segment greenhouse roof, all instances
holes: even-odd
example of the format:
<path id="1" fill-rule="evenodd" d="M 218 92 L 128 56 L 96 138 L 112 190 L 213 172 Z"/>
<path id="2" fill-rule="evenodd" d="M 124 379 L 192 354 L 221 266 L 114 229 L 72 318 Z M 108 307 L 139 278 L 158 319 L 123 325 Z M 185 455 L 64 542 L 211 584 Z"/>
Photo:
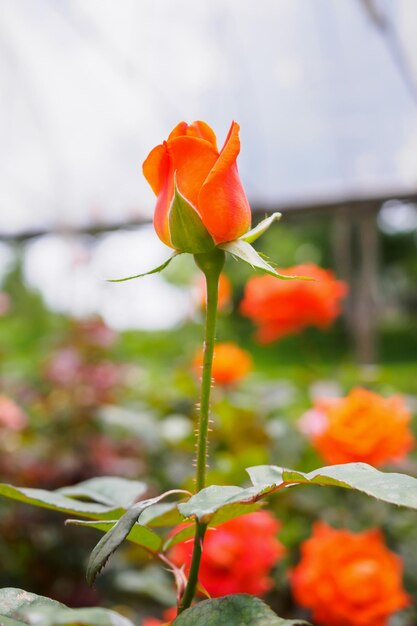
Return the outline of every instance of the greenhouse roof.
<path id="1" fill-rule="evenodd" d="M 153 198 L 139 168 L 150 149 L 162 140 L 179 120 L 205 119 L 215 128 L 221 144 L 232 118 L 241 124 L 242 149 L 238 167 L 252 205 L 269 208 L 328 199 L 414 192 L 417 187 L 417 102 L 414 78 L 417 73 L 417 5 L 414 1 L 342 0 L 338 2 L 291 0 L 206 0 L 198 2 L 190 0 L 124 0 L 117 2 L 98 0 L 10 0 L 3 3 L 0 36 L 0 82 L 2 95 L 0 178 L 0 233 L 15 233 L 34 228 L 52 229 L 133 220 L 152 215 Z"/>

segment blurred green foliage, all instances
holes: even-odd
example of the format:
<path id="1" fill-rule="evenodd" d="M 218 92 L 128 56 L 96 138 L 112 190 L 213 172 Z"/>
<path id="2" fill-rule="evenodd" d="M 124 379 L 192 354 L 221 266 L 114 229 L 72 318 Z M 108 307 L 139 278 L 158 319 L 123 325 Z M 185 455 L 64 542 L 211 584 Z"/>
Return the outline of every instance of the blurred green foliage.
<path id="1" fill-rule="evenodd" d="M 86 325 L 48 310 L 39 295 L 26 287 L 18 263 L 6 277 L 1 289 L 10 296 L 10 310 L 0 318 L 0 395 L 13 399 L 28 418 L 23 430 L 9 432 L 0 424 L 0 467 L 2 481 L 51 488 L 101 474 L 119 474 L 147 481 L 152 496 L 167 488 L 192 486 L 191 470 L 194 454 L 194 424 L 199 385 L 191 369 L 192 358 L 201 341 L 201 311 L 180 328 L 169 331 L 152 332 L 129 331 L 113 337 L 97 320 Z M 233 389 L 215 388 L 213 395 L 211 457 L 208 481 L 219 484 L 243 484 L 247 478 L 244 467 L 268 462 L 307 471 L 323 464 L 296 425 L 318 392 L 348 392 L 353 386 L 364 385 L 385 395 L 400 393 L 407 395 L 413 408 L 417 408 L 417 334 L 413 330 L 414 289 L 401 293 L 405 315 L 393 321 L 383 319 L 379 333 L 381 362 L 376 368 L 360 368 L 353 362 L 351 342 L 342 319 L 326 332 L 312 330 L 265 347 L 253 343 L 251 323 L 238 315 L 238 306 L 250 269 L 230 259 L 225 270 L 233 284 L 233 311 L 219 315 L 218 340 L 234 341 L 251 352 L 254 359 L 254 372 Z M 63 526 L 62 516 L 0 501 L 0 585 L 21 587 L 79 606 L 102 602 L 112 606 L 133 600 L 138 615 L 145 615 L 156 600 L 167 606 L 173 601 L 170 580 L 147 563 L 147 557 L 130 546 L 117 554 L 93 591 L 84 584 L 85 563 L 98 535 L 93 531 Z M 313 521 L 320 518 L 334 525 L 359 530 L 375 526 L 382 528 L 389 545 L 404 557 L 407 589 L 417 598 L 417 574 L 413 557 L 417 550 L 417 529 L 414 512 L 401 511 L 350 492 L 312 487 L 294 489 L 271 499 L 270 506 L 282 523 L 281 539 L 288 548 L 287 559 L 276 570 L 276 590 L 268 599 L 280 615 L 291 614 L 293 609 L 285 567 L 296 562 L 300 542 L 309 535 Z M 261 250 L 282 267 L 310 260 L 330 267 L 331 248 L 326 221 L 309 219 L 286 226 L 280 224 L 264 236 Z M 382 284 L 395 268 L 404 275 L 406 284 L 417 276 L 414 240 L 411 236 L 382 238 Z M 190 258 L 183 258 L 168 268 L 165 278 L 185 287 L 193 280 Z M 402 469 L 417 476 L 417 457 L 413 453 Z M 417 619 L 411 612 L 406 619 Z"/>

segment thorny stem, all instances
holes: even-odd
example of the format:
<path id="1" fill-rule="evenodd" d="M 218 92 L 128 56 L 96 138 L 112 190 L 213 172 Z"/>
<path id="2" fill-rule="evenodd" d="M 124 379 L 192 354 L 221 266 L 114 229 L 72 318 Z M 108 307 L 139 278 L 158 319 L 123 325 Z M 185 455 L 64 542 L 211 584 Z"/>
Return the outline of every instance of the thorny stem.
<path id="1" fill-rule="evenodd" d="M 194 255 L 195 262 L 205 275 L 206 283 L 206 312 L 202 378 L 201 385 L 201 394 L 197 441 L 196 492 L 204 488 L 206 481 L 206 467 L 208 444 L 208 437 L 211 379 L 216 327 L 219 277 L 225 261 L 225 253 L 216 248 L 213 252 Z M 202 552 L 203 543 L 207 525 L 197 520 L 192 557 L 187 585 L 177 611 L 180 613 L 190 606 L 195 594 Z"/>
<path id="2" fill-rule="evenodd" d="M 178 615 L 190 606 L 194 597 L 198 581 L 198 577 L 203 545 L 204 538 L 207 526 L 197 521 L 196 526 L 196 533 L 194 539 L 193 553 L 187 585 L 186 587 L 178 608 Z"/>
<path id="3" fill-rule="evenodd" d="M 211 253 L 195 255 L 196 262 L 205 275 L 206 281 L 206 312 L 203 363 L 201 386 L 200 413 L 198 427 L 196 476 L 196 493 L 205 487 L 208 440 L 209 413 L 210 401 L 212 367 L 215 339 L 217 312 L 219 278 L 225 259 L 225 253 L 217 249 Z"/>

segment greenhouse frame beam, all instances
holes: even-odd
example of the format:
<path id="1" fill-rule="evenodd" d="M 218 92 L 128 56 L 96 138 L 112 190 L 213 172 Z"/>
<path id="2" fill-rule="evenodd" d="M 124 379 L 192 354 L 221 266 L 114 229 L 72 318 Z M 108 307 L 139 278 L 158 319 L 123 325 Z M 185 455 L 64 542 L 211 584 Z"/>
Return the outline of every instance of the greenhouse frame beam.
<path id="1" fill-rule="evenodd" d="M 253 203 L 253 214 L 258 216 L 278 210 L 284 214 L 295 215 L 307 213 L 325 214 L 330 213 L 335 214 L 342 211 L 353 217 L 365 212 L 377 212 L 385 202 L 393 201 L 417 203 L 417 191 L 410 193 L 392 193 L 379 196 L 348 197 L 336 200 L 329 199 L 317 200 L 313 202 L 291 202 L 269 206 Z M 123 222 L 98 224 L 84 227 L 70 226 L 25 230 L 18 233 L 0 233 L 0 241 L 6 243 L 18 243 L 44 236 L 53 234 L 60 235 L 89 235 L 93 236 L 123 230 L 132 230 L 151 223 L 151 217 L 145 217 Z"/>

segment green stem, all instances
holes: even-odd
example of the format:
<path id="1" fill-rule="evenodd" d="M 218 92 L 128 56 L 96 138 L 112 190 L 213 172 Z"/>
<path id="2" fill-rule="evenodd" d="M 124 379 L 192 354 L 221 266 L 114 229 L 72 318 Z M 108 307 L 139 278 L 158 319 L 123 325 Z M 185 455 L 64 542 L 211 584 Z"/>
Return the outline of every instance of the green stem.
<path id="1" fill-rule="evenodd" d="M 204 538 L 207 526 L 197 521 L 196 526 L 196 533 L 194 539 L 193 551 L 189 574 L 186 588 L 178 608 L 178 615 L 183 611 L 191 606 L 195 593 L 198 581 L 199 568 L 200 566 Z"/>
<path id="2" fill-rule="evenodd" d="M 225 252 L 216 249 L 213 253 L 195 255 L 196 262 L 205 275 L 206 283 L 206 315 L 203 360 L 203 365 L 201 385 L 200 412 L 198 428 L 197 451 L 196 480 L 196 493 L 205 487 L 208 440 L 208 433 L 212 367 L 215 339 L 218 298 L 218 286 L 219 278 L 225 259 Z"/>
<path id="3" fill-rule="evenodd" d="M 196 483 L 196 493 L 204 488 L 206 483 L 206 468 L 208 445 L 208 434 L 210 401 L 212 366 L 214 350 L 217 314 L 218 294 L 218 287 L 219 277 L 225 261 L 225 253 L 217 248 L 212 252 L 193 255 L 198 266 L 204 273 L 206 281 L 206 314 L 203 362 L 197 444 Z M 207 525 L 197 521 L 193 552 L 187 586 L 179 606 L 178 614 L 189 607 L 194 597 L 197 584 L 203 543 Z"/>

